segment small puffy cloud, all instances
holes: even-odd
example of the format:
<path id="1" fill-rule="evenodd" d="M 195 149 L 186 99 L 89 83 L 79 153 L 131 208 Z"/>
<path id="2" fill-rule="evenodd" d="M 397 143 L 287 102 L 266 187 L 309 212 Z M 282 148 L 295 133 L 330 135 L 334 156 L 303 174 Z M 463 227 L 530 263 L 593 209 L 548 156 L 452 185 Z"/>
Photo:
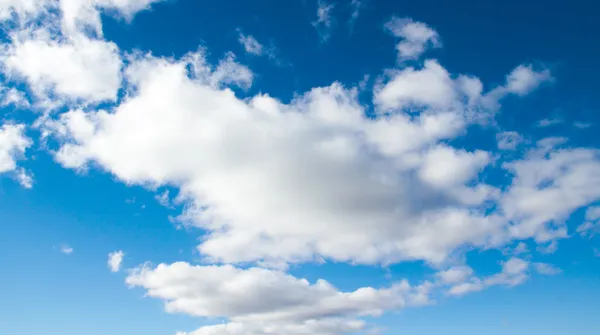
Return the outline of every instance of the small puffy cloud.
<path id="1" fill-rule="evenodd" d="M 132 271 L 125 281 L 132 287 L 141 287 L 147 290 L 147 295 L 164 301 L 166 311 L 173 313 L 183 313 L 194 316 L 212 318 L 226 318 L 229 323 L 207 326 L 188 334 L 192 335 L 217 334 L 230 334 L 235 331 L 245 334 L 329 334 L 334 335 L 364 330 L 366 325 L 362 318 L 380 315 L 387 310 L 394 310 L 413 305 L 419 305 L 427 302 L 428 285 L 411 286 L 405 280 L 386 288 L 377 289 L 369 287 L 365 287 L 349 292 L 340 291 L 325 280 L 319 280 L 314 283 L 277 271 L 260 268 L 239 269 L 229 265 L 217 266 L 196 266 L 180 262 L 171 264 L 161 264 L 153 268 L 145 266 Z"/>
<path id="2" fill-rule="evenodd" d="M 108 261 L 107 263 L 109 268 L 112 273 L 117 272 L 120 270 L 121 266 L 125 253 L 122 251 L 116 251 L 108 254 Z"/>
<path id="3" fill-rule="evenodd" d="M 558 268 L 550 264 L 546 263 L 534 263 L 533 266 L 536 271 L 540 274 L 545 275 L 556 275 L 561 273 L 563 271 Z"/>
<path id="4" fill-rule="evenodd" d="M 414 21 L 409 18 L 393 18 L 385 24 L 385 28 L 394 36 L 402 39 L 396 46 L 398 53 L 398 58 L 400 61 L 417 59 L 429 48 L 437 48 L 442 47 L 438 33 L 426 24 Z"/>
<path id="5" fill-rule="evenodd" d="M 238 40 L 243 47 L 246 52 L 251 54 L 258 55 L 262 55 L 263 51 L 264 48 L 262 44 L 257 41 L 252 35 L 247 35 L 243 34 L 240 30 Z"/>
<path id="6" fill-rule="evenodd" d="M 74 251 L 74 249 L 68 245 L 64 244 L 65 245 L 61 245 L 60 250 L 61 253 L 68 255 L 73 253 Z"/>
<path id="7" fill-rule="evenodd" d="M 502 132 L 497 134 L 496 137 L 498 149 L 503 150 L 515 150 L 519 144 L 523 142 L 522 136 L 518 133 L 514 131 L 508 131 Z"/>
<path id="8" fill-rule="evenodd" d="M 32 145 L 32 141 L 24 134 L 25 126 L 21 124 L 4 124 L 0 126 L 0 174 L 17 170 L 17 160 L 22 158 L 27 148 Z"/>
<path id="9" fill-rule="evenodd" d="M 542 83 L 551 80 L 552 78 L 549 70 L 545 69 L 538 71 L 534 70 L 533 65 L 520 65 L 511 72 L 507 77 L 507 82 L 506 89 L 511 93 L 521 96 L 528 94 L 535 89 Z"/>

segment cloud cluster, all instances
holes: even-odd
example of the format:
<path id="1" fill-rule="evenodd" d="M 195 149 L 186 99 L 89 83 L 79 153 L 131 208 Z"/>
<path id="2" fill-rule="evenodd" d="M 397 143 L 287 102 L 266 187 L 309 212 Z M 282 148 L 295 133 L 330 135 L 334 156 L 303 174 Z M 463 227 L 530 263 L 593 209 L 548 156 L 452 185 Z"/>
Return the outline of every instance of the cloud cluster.
<path id="1" fill-rule="evenodd" d="M 26 84 L 32 96 L 4 89 L 4 104 L 21 104 L 32 98 L 32 109 L 63 109 L 43 116 L 36 124 L 45 136 L 58 140 L 58 147 L 52 148 L 55 160 L 66 168 L 79 169 L 94 165 L 126 183 L 179 189 L 178 198 L 187 203 L 179 222 L 203 230 L 198 250 L 209 266 L 178 263 L 139 267 L 128 274 L 127 284 L 147 290 L 148 295 L 165 301 L 167 311 L 209 318 L 225 318 L 227 323 L 200 328 L 188 335 L 252 334 L 335 335 L 367 329 L 363 319 L 407 306 L 429 303 L 437 290 L 456 296 L 498 285 L 515 286 L 527 279 L 530 267 L 545 275 L 559 271 L 550 265 L 513 258 L 503 262 L 500 273 L 482 278 L 461 260 L 466 250 L 500 248 L 531 238 L 545 248 L 556 248 L 556 240 L 568 236 L 564 219 L 574 211 L 600 199 L 600 154 L 596 149 L 567 147 L 563 138 L 543 139 L 514 159 L 497 157 L 523 143 L 521 134 L 506 131 L 495 136 L 500 153 L 452 145 L 472 126 L 495 116 L 507 96 L 523 97 L 552 79 L 549 71 L 525 64 L 516 66 L 498 86 L 488 87 L 472 74 L 452 74 L 435 59 L 419 59 L 428 48 L 441 47 L 439 34 L 426 24 L 407 19 L 392 19 L 385 27 L 397 38 L 398 66 L 382 71 L 374 86 L 372 106 L 366 106 L 357 99 L 361 89 L 337 82 L 305 91 L 287 103 L 267 94 L 245 95 L 239 92 L 252 86 L 254 73 L 228 53 L 215 65 L 209 63 L 202 48 L 178 58 L 157 57 L 141 51 L 124 56 L 116 44 L 103 40 L 100 12 L 114 13 L 126 19 L 158 2 L 153 0 L 1 1 L 0 19 L 19 21 L 0 53 L 5 77 Z M 284 273 L 290 264 L 320 260 L 383 266 L 409 260 L 423 261 L 438 270 L 434 280 L 413 286 L 404 280 L 384 288 L 361 288 L 344 293 L 323 279 L 314 283 Z M 5 124 L 0 129 L 0 172 L 17 171 L 16 160 L 32 142 L 23 135 L 24 126 Z M 320 1 L 316 28 L 328 30 L 332 24 L 331 5 Z M 264 54 L 263 46 L 251 36 L 240 34 L 240 42 L 250 54 Z M 124 252 L 111 253 L 107 264 L 113 273 L 120 270 Z M 490 169 L 509 177 L 509 184 L 494 184 L 486 176 Z M 168 192 L 156 199 L 168 204 Z M 588 222 L 599 219 L 590 209 Z M 35 17 L 39 24 L 27 25 Z M 580 233 L 591 230 L 582 225 Z"/>

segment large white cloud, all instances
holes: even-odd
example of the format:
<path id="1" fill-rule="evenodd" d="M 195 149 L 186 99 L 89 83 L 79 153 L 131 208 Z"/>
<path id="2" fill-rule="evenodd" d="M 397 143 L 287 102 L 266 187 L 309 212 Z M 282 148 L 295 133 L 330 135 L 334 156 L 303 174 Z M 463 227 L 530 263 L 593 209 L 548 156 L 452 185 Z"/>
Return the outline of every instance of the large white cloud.
<path id="1" fill-rule="evenodd" d="M 465 187 L 489 161 L 485 152 L 467 153 L 448 146 L 435 144 L 439 133 L 452 133 L 444 128 L 456 125 L 435 120 L 439 115 L 423 115 L 423 119 L 412 120 L 402 113 L 388 119 L 368 120 L 356 99 L 356 92 L 336 84 L 308 92 L 287 105 L 263 94 L 245 101 L 237 99 L 231 90 L 218 88 L 214 81 L 216 70 L 204 68 L 205 63 L 196 55 L 185 57 L 185 61 L 144 58 L 127 69 L 127 79 L 136 91 L 111 113 L 74 111 L 63 115 L 57 127 L 69 140 L 58 152 L 57 159 L 66 166 L 77 168 L 92 160 L 129 183 L 178 184 L 194 205 L 187 214 L 195 224 L 209 230 L 199 250 L 214 260 L 227 262 L 264 261 L 276 263 L 282 261 L 306 261 L 322 256 L 338 260 L 366 263 L 393 262 L 405 259 L 422 259 L 440 263 L 456 248 L 465 244 L 484 245 L 489 235 L 499 228 L 497 221 L 490 220 L 475 208 L 495 193 L 492 187 L 481 184 Z M 186 73 L 191 59 L 200 76 L 191 80 Z M 439 169 L 435 163 L 452 164 L 449 170 Z M 399 132 L 403 129 L 414 129 L 414 134 Z M 401 150 L 392 146 L 396 143 L 405 147 Z"/>
<path id="2" fill-rule="evenodd" d="M 399 309 L 406 306 L 428 304 L 430 284 L 412 286 L 406 281 L 399 282 L 387 288 L 378 289 L 366 287 L 350 292 L 342 292 L 323 279 L 314 283 L 277 271 L 260 268 L 239 269 L 228 265 L 218 266 L 195 266 L 181 262 L 168 265 L 162 264 L 153 268 L 144 266 L 133 271 L 126 280 L 129 285 L 146 289 L 148 296 L 164 300 L 166 311 L 173 313 L 183 313 L 195 316 L 214 318 L 226 318 L 230 323 L 220 325 L 208 326 L 191 333 L 195 335 L 216 334 L 309 334 L 328 335 L 340 334 L 363 329 L 365 324 L 360 317 L 378 316 L 387 310 Z"/>

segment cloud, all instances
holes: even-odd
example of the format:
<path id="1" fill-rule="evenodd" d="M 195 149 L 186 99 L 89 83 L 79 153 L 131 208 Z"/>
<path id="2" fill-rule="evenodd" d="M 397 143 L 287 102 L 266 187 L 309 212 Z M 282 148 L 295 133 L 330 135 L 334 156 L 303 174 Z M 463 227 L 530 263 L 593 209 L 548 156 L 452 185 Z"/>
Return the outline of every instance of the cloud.
<path id="1" fill-rule="evenodd" d="M 23 157 L 27 148 L 28 148 L 32 145 L 32 141 L 24 135 L 25 126 L 21 124 L 11 124 L 7 123 L 0 126 L 0 174 L 18 170 L 19 175 L 21 170 L 17 168 L 17 160 Z"/>
<path id="2" fill-rule="evenodd" d="M 74 249 L 68 245 L 65 244 L 60 247 L 60 252 L 62 252 L 64 254 L 69 255 L 73 253 L 74 251 Z"/>
<path id="3" fill-rule="evenodd" d="M 31 189 L 33 186 L 34 181 L 32 173 L 31 173 L 27 171 L 23 168 L 18 168 L 17 170 L 16 177 L 15 177 L 21 186 L 27 189 Z"/>
<path id="4" fill-rule="evenodd" d="M 56 40 L 48 37 L 28 36 L 24 38 L 13 36 L 13 43 L 5 53 L 2 61 L 10 78 L 21 78 L 25 80 L 37 98 L 47 100 L 50 96 L 55 95 L 68 101 L 84 101 L 94 103 L 105 101 L 116 101 L 118 91 L 121 85 L 121 72 L 122 63 L 117 46 L 113 43 L 81 37 L 70 41 Z"/>
<path id="5" fill-rule="evenodd" d="M 116 252 L 109 253 L 108 256 L 108 261 L 107 263 L 110 270 L 110 271 L 114 273 L 119 271 L 121 267 L 122 263 L 125 253 L 122 251 L 114 251 Z"/>
<path id="6" fill-rule="evenodd" d="M 564 221 L 573 211 L 589 204 L 600 198 L 600 152 L 594 149 L 579 148 L 571 149 L 553 149 L 552 144 L 561 143 L 554 140 L 538 143 L 538 148 L 531 151 L 527 157 L 521 160 L 505 163 L 505 167 L 514 174 L 512 183 L 500 202 L 504 215 L 515 223 L 509 229 L 510 234 L 517 238 L 528 236 L 533 236 L 538 243 L 548 243 L 557 238 L 566 237 L 566 225 Z"/>
<path id="7" fill-rule="evenodd" d="M 317 11 L 316 15 L 317 17 L 316 21 L 312 22 L 312 25 L 316 28 L 319 35 L 321 41 L 324 42 L 330 38 L 331 30 L 334 20 L 331 13 L 334 8 L 334 4 L 330 4 L 323 0 L 319 0 L 317 3 Z"/>
<path id="8" fill-rule="evenodd" d="M 466 243 L 485 244 L 486 236 L 498 228 L 498 224 L 470 209 L 491 196 L 494 190 L 487 185 L 465 186 L 489 160 L 485 152 L 471 153 L 433 144 L 444 127 L 453 125 L 426 116 L 424 122 L 409 120 L 403 115 L 374 122 L 364 118 L 364 111 L 356 99 L 356 91 L 337 84 L 312 90 L 286 105 L 266 95 L 259 95 L 243 101 L 215 83 L 210 69 L 195 69 L 201 77 L 187 78 L 186 67 L 203 65 L 196 54 L 179 61 L 150 58 L 134 62 L 126 71 L 127 81 L 138 90 L 110 113 L 75 110 L 62 115 L 58 123 L 65 129 L 66 141 L 57 153 L 56 159 L 67 167 L 79 168 L 93 160 L 128 183 L 178 184 L 191 205 L 183 217 L 191 224 L 209 231 L 198 249 L 211 260 L 234 263 L 259 261 L 268 264 L 310 261 L 318 255 L 337 260 L 371 264 L 393 262 L 405 259 L 423 259 L 434 262 L 443 261 L 455 248 Z M 413 141 L 414 134 L 396 131 L 403 128 L 412 129 L 417 134 L 434 132 L 408 148 L 405 140 Z M 436 170 L 436 161 L 442 159 L 456 165 L 454 172 Z M 395 148 L 396 142 L 405 147 Z"/>
<path id="9" fill-rule="evenodd" d="M 243 34 L 240 30 L 238 40 L 242 45 L 243 46 L 245 51 L 248 53 L 256 55 L 262 55 L 263 51 L 264 48 L 262 44 L 257 41 L 252 35 L 247 35 Z"/>
<path id="10" fill-rule="evenodd" d="M 62 16 L 62 27 L 63 31 L 69 34 L 77 34 L 87 28 L 92 28 L 98 36 L 102 36 L 102 26 L 100 16 L 100 11 L 106 11 L 110 13 L 115 13 L 126 20 L 130 21 L 136 13 L 150 8 L 152 4 L 164 0 L 82 0 L 78 1 L 60 0 L 59 5 Z"/>
<path id="11" fill-rule="evenodd" d="M 583 237 L 592 237 L 600 232 L 600 206 L 591 206 L 586 210 L 585 217 L 585 222 L 580 225 L 576 228 L 576 232 L 580 234 Z"/>
<path id="12" fill-rule="evenodd" d="M 358 18 L 360 14 L 360 12 L 364 5 L 363 0 L 351 0 L 350 5 L 352 10 L 350 20 L 347 22 L 352 26 L 353 26 Z"/>
<path id="13" fill-rule="evenodd" d="M 534 263 L 533 265 L 536 271 L 541 274 L 544 275 L 556 275 L 561 273 L 563 271 L 550 264 L 544 263 Z"/>
<path id="14" fill-rule="evenodd" d="M 540 128 L 544 128 L 559 124 L 563 123 L 563 120 L 558 118 L 554 118 L 552 119 L 545 119 L 539 120 L 536 124 L 536 126 Z"/>
<path id="15" fill-rule="evenodd" d="M 127 277 L 126 282 L 133 287 L 142 287 L 147 290 L 147 295 L 165 301 L 165 310 L 170 313 L 181 313 L 199 317 L 218 318 L 226 318 L 228 323 L 219 325 L 207 326 L 189 334 L 197 335 L 212 334 L 329 334 L 333 335 L 362 330 L 367 326 L 360 318 L 381 315 L 384 311 L 427 303 L 427 286 L 411 286 L 407 281 L 401 281 L 389 287 L 380 289 L 365 287 L 349 292 L 340 291 L 325 280 L 319 280 L 314 283 L 277 271 L 260 268 L 239 269 L 229 265 L 217 266 L 194 266 L 187 263 L 180 262 L 171 264 L 161 264 L 155 267 L 144 266 L 136 269 Z"/>
<path id="16" fill-rule="evenodd" d="M 429 48 L 440 48 L 441 46 L 440 38 L 437 32 L 427 25 L 423 23 L 414 21 L 409 18 L 398 18 L 394 17 L 385 24 L 385 28 L 394 36 L 402 39 L 396 46 L 399 61 L 412 60 L 417 59 Z"/>
<path id="17" fill-rule="evenodd" d="M 470 293 L 480 291 L 488 287 L 500 285 L 511 286 L 515 286 L 521 284 L 529 277 L 527 272 L 530 265 L 529 262 L 519 258 L 514 257 L 502 263 L 502 269 L 499 273 L 482 278 L 471 276 L 472 272 L 470 268 L 463 267 L 457 268 L 452 268 L 444 272 L 438 273 L 444 284 L 452 284 L 447 291 L 447 295 L 460 296 Z M 452 273 L 450 281 L 444 280 L 448 273 Z"/>
<path id="18" fill-rule="evenodd" d="M 580 122 L 575 122 L 574 121 L 573 126 L 579 129 L 586 129 L 591 127 L 592 125 L 592 123 Z"/>
<path id="19" fill-rule="evenodd" d="M 549 70 L 545 69 L 538 71 L 534 70 L 532 65 L 521 65 L 516 68 L 508 75 L 506 89 L 511 93 L 521 96 L 531 93 L 535 89 L 542 83 L 545 82 L 550 81 L 552 78 Z"/>
<path id="20" fill-rule="evenodd" d="M 523 142 L 522 136 L 516 132 L 512 131 L 502 132 L 497 134 L 496 137 L 498 149 L 503 150 L 515 150 L 519 144 Z"/>

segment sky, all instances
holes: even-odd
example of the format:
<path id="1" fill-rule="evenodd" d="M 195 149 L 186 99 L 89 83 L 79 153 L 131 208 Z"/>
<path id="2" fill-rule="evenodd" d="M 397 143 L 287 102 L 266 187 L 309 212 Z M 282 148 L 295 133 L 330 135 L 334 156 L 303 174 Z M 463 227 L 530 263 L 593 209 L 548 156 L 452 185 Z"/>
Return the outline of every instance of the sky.
<path id="1" fill-rule="evenodd" d="M 600 55 L 598 5 L 591 1 L 460 1 L 300 0 L 296 1 L 94 0 L 0 0 L 0 288 L 0 335 L 94 335 L 224 335 L 461 334 L 599 334 L 600 297 L 600 125 L 596 61 Z"/>

